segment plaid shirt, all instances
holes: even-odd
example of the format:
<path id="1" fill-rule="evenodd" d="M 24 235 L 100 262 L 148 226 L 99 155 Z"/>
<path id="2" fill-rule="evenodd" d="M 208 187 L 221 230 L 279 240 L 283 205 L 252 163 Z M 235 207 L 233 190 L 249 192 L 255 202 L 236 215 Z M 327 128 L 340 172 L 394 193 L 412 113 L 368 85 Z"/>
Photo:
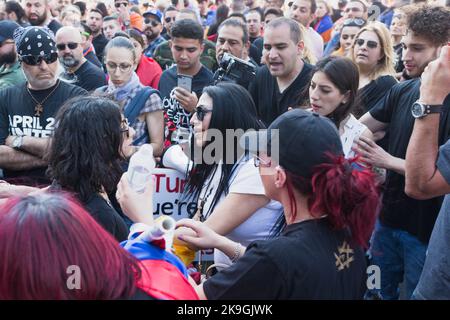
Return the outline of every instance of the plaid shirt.
<path id="1" fill-rule="evenodd" d="M 143 107 L 140 111 L 139 115 L 156 111 L 163 110 L 162 101 L 160 97 L 156 92 L 150 95 Z M 131 125 L 136 132 L 135 138 L 137 139 L 146 133 L 148 134 L 148 130 L 147 125 L 145 118 L 141 121 L 138 116 L 135 122 Z M 124 102 L 125 108 L 127 107 L 130 102 L 144 86 L 141 85 L 131 90 Z M 144 140 L 139 144 L 144 144 L 145 142 Z"/>
<path id="2" fill-rule="evenodd" d="M 162 36 L 158 36 L 156 39 L 151 42 L 145 50 L 144 53 L 147 57 L 153 57 L 154 52 L 157 47 L 162 43 L 166 41 Z"/>

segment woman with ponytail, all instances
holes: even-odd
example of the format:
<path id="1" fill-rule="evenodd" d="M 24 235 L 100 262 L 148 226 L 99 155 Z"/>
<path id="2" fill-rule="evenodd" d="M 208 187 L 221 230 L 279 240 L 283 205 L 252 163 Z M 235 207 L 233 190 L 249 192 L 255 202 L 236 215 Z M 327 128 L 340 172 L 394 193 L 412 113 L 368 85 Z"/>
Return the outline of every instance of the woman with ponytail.
<path id="1" fill-rule="evenodd" d="M 302 110 L 291 110 L 278 117 L 267 130 L 245 134 L 240 143 L 254 155 L 254 164 L 258 167 L 267 197 L 282 203 L 286 225 L 281 235 L 274 239 L 254 241 L 245 250 L 241 245 L 215 233 L 204 224 L 189 220 L 179 220 L 178 225 L 195 230 L 196 236 L 182 236 L 182 240 L 201 248 L 217 248 L 229 256 L 234 264 L 197 287 L 197 293 L 203 299 L 362 299 L 366 288 L 366 262 L 364 252 L 374 225 L 379 199 L 379 195 L 372 172 L 366 169 L 354 170 L 352 164 L 353 160 L 344 159 L 341 141 L 335 126 L 328 118 Z"/>

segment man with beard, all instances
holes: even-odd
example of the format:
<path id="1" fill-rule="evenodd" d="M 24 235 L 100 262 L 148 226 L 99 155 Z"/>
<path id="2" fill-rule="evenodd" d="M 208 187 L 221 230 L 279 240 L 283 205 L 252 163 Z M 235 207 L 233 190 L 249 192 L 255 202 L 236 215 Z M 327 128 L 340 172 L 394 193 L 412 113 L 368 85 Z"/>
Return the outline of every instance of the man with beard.
<path id="1" fill-rule="evenodd" d="M 108 39 L 102 34 L 103 18 L 102 13 L 96 9 L 91 9 L 87 17 L 86 24 L 91 29 L 93 38 L 92 43 L 95 49 L 95 52 L 99 61 L 103 61 L 103 57 L 104 49 L 107 43 L 108 43 Z"/>
<path id="2" fill-rule="evenodd" d="M 13 39 L 13 34 L 16 29 L 20 27 L 16 22 L 10 21 L 5 20 L 0 22 L 0 88 L 4 88 L 24 82 L 25 80 L 23 73 L 21 69 L 20 64 L 17 59 L 17 54 L 15 46 L 15 42 Z"/>
<path id="3" fill-rule="evenodd" d="M 45 174 L 47 163 L 44 156 L 48 146 L 49 140 L 55 128 L 55 116 L 61 106 L 70 98 L 88 94 L 84 89 L 59 81 L 57 77 L 58 63 L 58 56 L 53 36 L 46 28 L 32 27 L 18 28 L 14 34 L 17 50 L 27 82 L 0 90 L 0 167 L 3 171 L 6 178 L 21 184 L 41 185 L 50 183 Z"/>
<path id="4" fill-rule="evenodd" d="M 79 30 L 73 27 L 67 26 L 59 29 L 56 35 L 56 48 L 57 46 L 59 60 L 66 71 L 64 75 L 67 81 L 84 89 L 87 91 L 91 91 L 107 84 L 103 71 L 85 58 L 83 54 L 82 37 Z"/>
<path id="5" fill-rule="evenodd" d="M 164 19 L 163 26 L 164 24 L 165 33 L 161 35 L 167 40 L 170 40 L 171 36 L 170 37 L 171 28 L 173 24 L 176 20 L 177 15 L 179 11 L 178 9 L 172 6 L 170 6 L 165 10 L 164 15 Z"/>
<path id="6" fill-rule="evenodd" d="M 405 191 L 405 159 L 409 142 L 418 118 L 422 122 L 427 118 L 438 118 L 432 124 L 437 132 L 434 143 L 437 147 L 444 144 L 450 137 L 450 99 L 443 100 L 441 105 L 432 104 L 420 96 L 421 76 L 428 64 L 439 56 L 440 49 L 450 41 L 450 9 L 443 7 L 429 5 L 417 6 L 406 12 L 407 20 L 407 31 L 402 39 L 403 53 L 402 57 L 407 75 L 413 79 L 396 84 L 387 93 L 384 98 L 359 120 L 378 136 L 388 127 L 389 131 L 387 151 L 373 143 L 361 138 L 355 151 L 361 154 L 361 160 L 375 167 L 387 169 L 387 173 L 380 215 L 372 237 L 370 250 L 372 263 L 379 266 L 381 273 L 380 293 L 383 299 L 394 300 L 399 298 L 399 284 L 403 281 L 404 297 L 409 299 L 417 285 L 422 272 L 427 273 L 430 269 L 424 269 L 425 258 L 429 249 L 428 245 L 433 227 L 442 204 L 443 198 L 437 194 L 427 200 L 412 199 Z M 408 184 L 407 193 L 412 188 Z M 427 289 L 423 286 L 420 291 Z"/>
<path id="7" fill-rule="evenodd" d="M 144 34 L 147 40 L 148 46 L 143 53 L 148 57 L 153 57 L 155 50 L 157 46 L 166 40 L 160 35 L 162 31 L 163 27 L 161 22 L 162 16 L 161 12 L 157 9 L 153 9 L 144 13 Z"/>
<path id="8" fill-rule="evenodd" d="M 62 26 L 60 23 L 53 19 L 51 14 L 49 5 L 47 0 L 25 0 L 24 2 L 25 12 L 29 22 L 33 26 L 37 26 L 46 27 L 50 29 L 54 33 L 56 33 L 58 29 Z"/>

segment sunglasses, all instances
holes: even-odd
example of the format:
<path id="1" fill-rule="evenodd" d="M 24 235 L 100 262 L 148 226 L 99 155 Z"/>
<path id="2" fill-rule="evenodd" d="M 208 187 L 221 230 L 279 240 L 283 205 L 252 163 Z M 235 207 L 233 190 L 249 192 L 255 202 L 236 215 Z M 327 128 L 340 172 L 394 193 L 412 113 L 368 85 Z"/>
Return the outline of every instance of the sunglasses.
<path id="1" fill-rule="evenodd" d="M 50 64 L 56 62 L 58 58 L 58 54 L 55 52 L 47 54 L 38 56 L 32 55 L 27 55 L 19 56 L 20 61 L 24 62 L 25 64 L 34 66 L 35 65 L 40 65 L 43 60 L 47 63 L 45 64 Z"/>
<path id="2" fill-rule="evenodd" d="M 210 109 L 208 109 L 204 106 L 199 106 L 194 109 L 194 110 L 197 116 L 197 118 L 199 121 L 203 121 L 207 113 L 212 112 L 212 110 Z"/>
<path id="3" fill-rule="evenodd" d="M 121 124 L 124 126 L 121 126 L 120 131 L 122 133 L 126 133 L 127 138 L 129 138 L 130 134 L 129 136 L 129 122 L 127 118 L 123 119 L 122 118 Z"/>
<path id="4" fill-rule="evenodd" d="M 271 166 L 271 162 L 270 160 L 268 161 L 262 159 L 255 155 L 254 158 L 254 166 L 257 167 L 269 167 Z"/>
<path id="5" fill-rule="evenodd" d="M 174 21 L 176 21 L 176 17 L 167 17 L 164 19 L 166 23 L 168 23 L 172 21 L 176 22 Z"/>
<path id="6" fill-rule="evenodd" d="M 356 19 L 348 19 L 344 20 L 343 26 L 354 25 L 358 26 L 362 26 L 366 24 L 366 21 L 364 19 L 358 18 L 354 18 Z"/>
<path id="7" fill-rule="evenodd" d="M 126 7 L 128 6 L 128 3 L 126 2 L 117 2 L 116 4 L 115 2 L 115 7 L 118 8 L 120 8 L 122 5 Z"/>
<path id="8" fill-rule="evenodd" d="M 359 8 L 355 7 L 351 8 L 348 8 L 344 11 L 347 13 L 351 11 L 354 12 L 358 12 L 363 11 Z"/>
<path id="9" fill-rule="evenodd" d="M 367 42 L 367 47 L 372 49 L 377 48 L 378 44 L 376 41 L 368 40 L 366 41 L 365 39 L 358 39 L 354 42 L 359 46 L 362 46 Z"/>
<path id="10" fill-rule="evenodd" d="M 159 25 L 159 22 L 153 19 L 147 18 L 145 18 L 144 21 L 145 24 L 151 24 L 151 26 L 155 27 Z"/>
<path id="11" fill-rule="evenodd" d="M 71 50 L 73 50 L 77 48 L 79 44 L 78 43 L 70 42 L 66 44 L 64 43 L 57 44 L 56 46 L 59 51 L 61 51 L 65 50 L 66 46 Z"/>

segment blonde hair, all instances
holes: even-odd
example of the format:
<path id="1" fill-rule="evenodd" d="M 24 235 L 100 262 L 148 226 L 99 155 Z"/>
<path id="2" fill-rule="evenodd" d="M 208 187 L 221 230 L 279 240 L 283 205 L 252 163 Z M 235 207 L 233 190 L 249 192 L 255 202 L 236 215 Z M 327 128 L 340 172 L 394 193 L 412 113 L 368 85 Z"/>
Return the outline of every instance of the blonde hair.
<path id="1" fill-rule="evenodd" d="M 314 64 L 318 61 L 317 57 L 313 54 L 310 48 L 311 48 L 311 43 L 309 38 L 307 34 L 307 29 L 300 23 L 296 23 L 299 25 L 301 34 L 300 39 L 302 39 L 304 43 L 303 55 L 303 59 L 310 64 Z"/>
<path id="2" fill-rule="evenodd" d="M 390 33 L 386 26 L 383 23 L 376 21 L 370 23 L 361 29 L 357 34 L 353 43 L 351 47 L 351 58 L 355 63 L 354 53 L 355 55 L 354 49 L 356 41 L 363 32 L 368 31 L 374 32 L 377 36 L 379 40 L 381 48 L 381 52 L 383 56 L 369 75 L 370 79 L 373 80 L 385 75 L 395 75 L 394 62 L 395 61 L 392 41 Z"/>

